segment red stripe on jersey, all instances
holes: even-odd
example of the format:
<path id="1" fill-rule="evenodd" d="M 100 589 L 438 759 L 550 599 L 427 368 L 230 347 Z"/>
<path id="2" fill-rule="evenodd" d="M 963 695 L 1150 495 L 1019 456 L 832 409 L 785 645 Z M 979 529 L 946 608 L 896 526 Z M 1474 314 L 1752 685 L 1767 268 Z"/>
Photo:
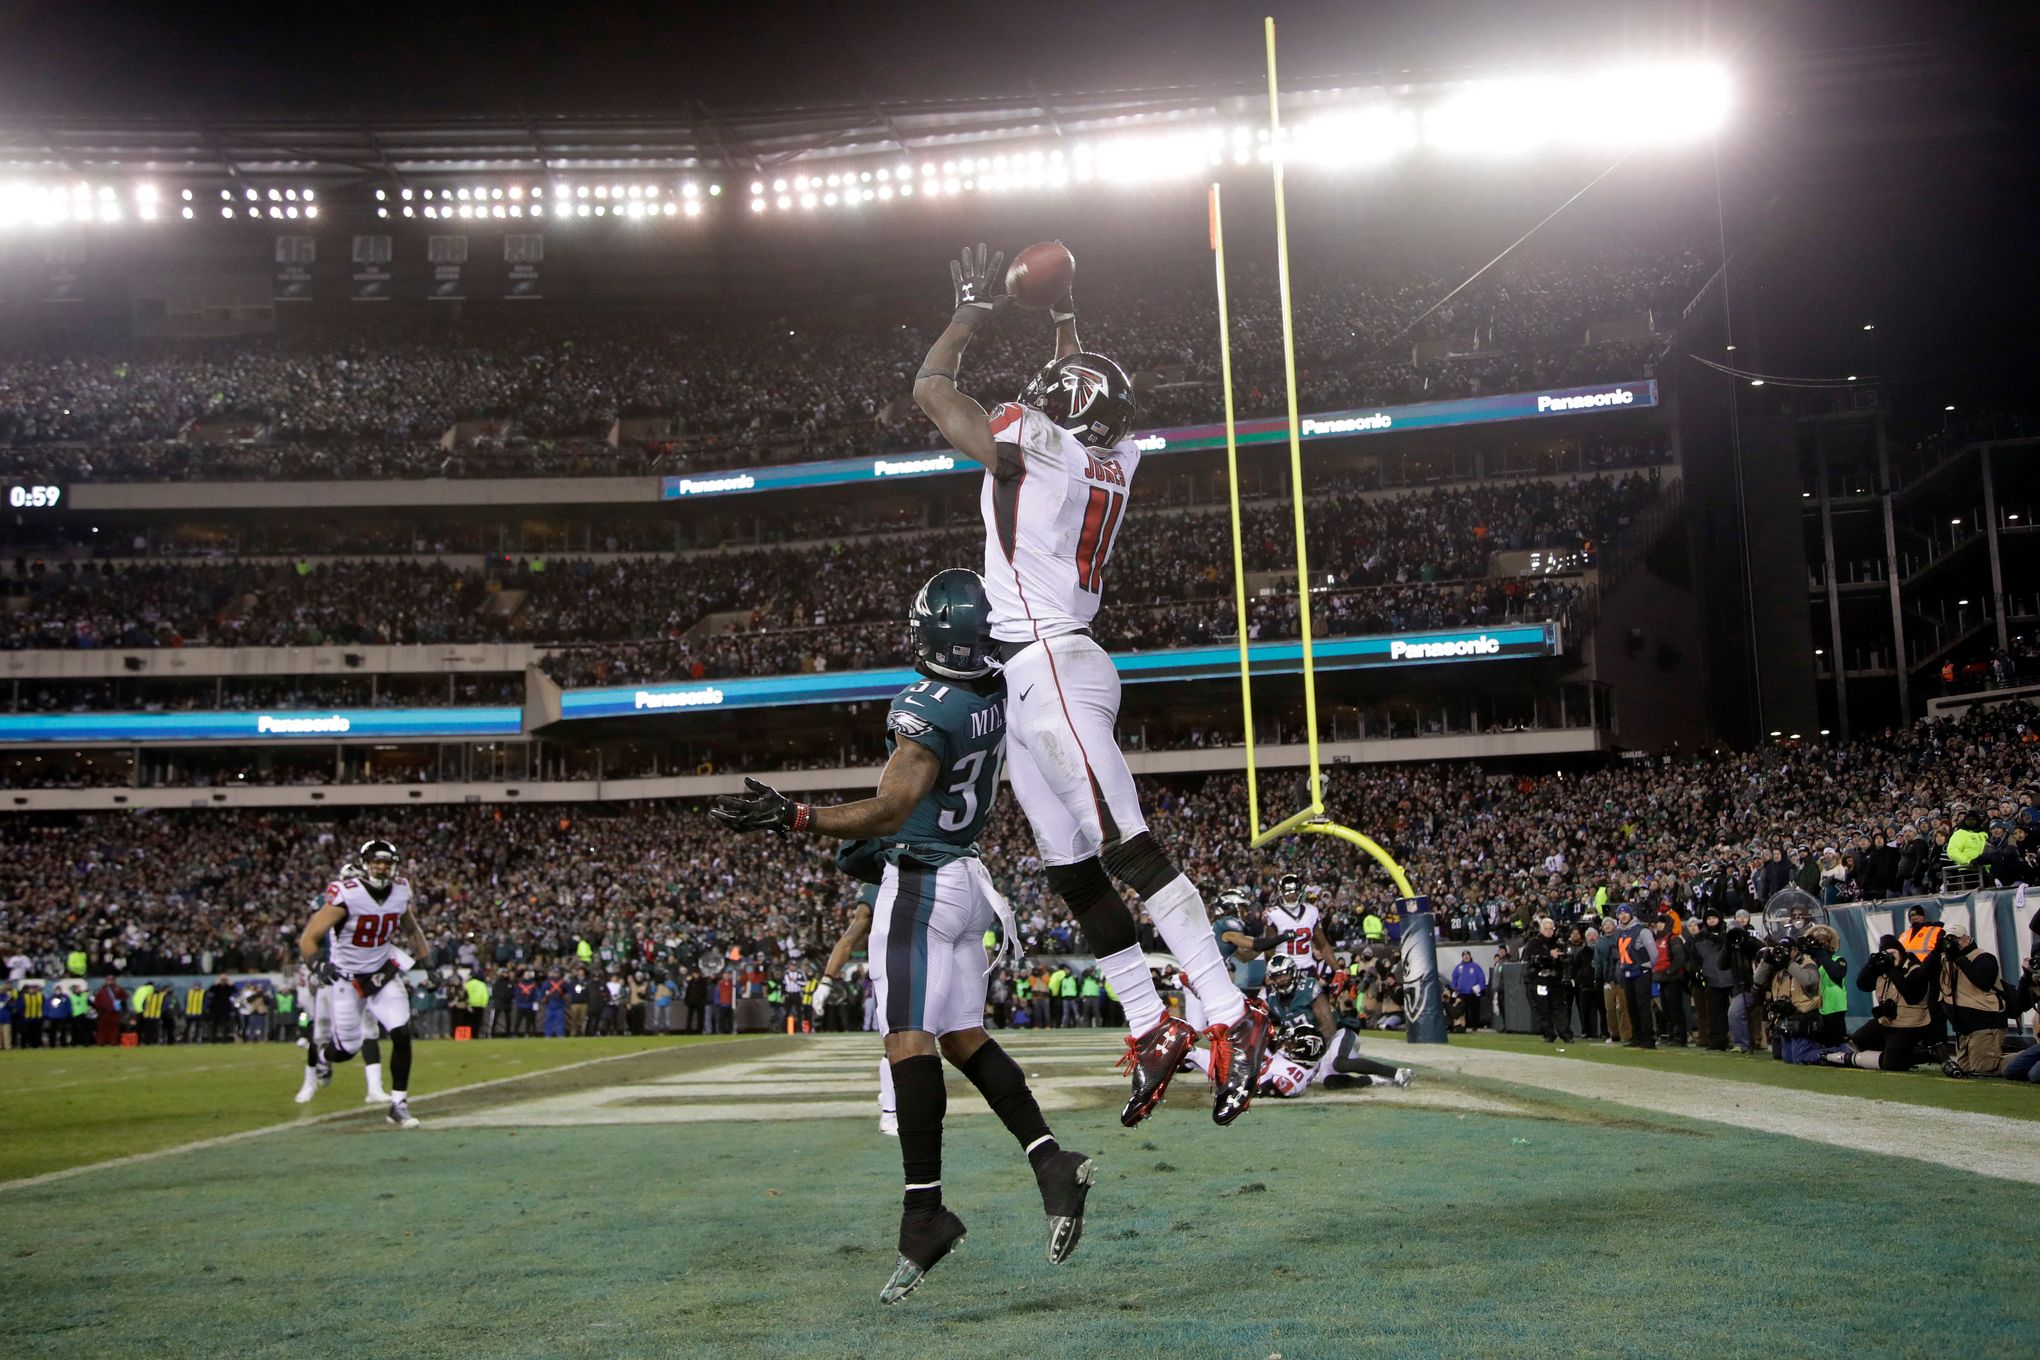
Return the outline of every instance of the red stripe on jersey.
<path id="1" fill-rule="evenodd" d="M 989 430 L 995 438 L 1019 422 L 1024 409 L 1015 403 L 1009 402 L 998 406 L 988 417 Z"/>

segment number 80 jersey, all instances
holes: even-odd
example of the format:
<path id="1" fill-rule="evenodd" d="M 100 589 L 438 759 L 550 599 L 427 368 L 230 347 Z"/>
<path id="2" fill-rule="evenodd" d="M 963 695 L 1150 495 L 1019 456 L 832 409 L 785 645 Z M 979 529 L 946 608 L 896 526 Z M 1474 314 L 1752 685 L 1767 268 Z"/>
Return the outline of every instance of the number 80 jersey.
<path id="1" fill-rule="evenodd" d="M 1089 625 L 1099 609 L 1105 569 L 1121 527 L 1140 453 L 1130 438 L 1103 452 L 1089 448 L 1039 410 L 1008 402 L 989 413 L 989 422 L 998 455 L 997 466 L 986 471 L 981 488 L 981 509 L 986 529 L 985 579 L 994 638 L 1007 642 L 1030 641 L 1074 631 Z"/>
<path id="2" fill-rule="evenodd" d="M 326 904 L 342 907 L 348 914 L 328 935 L 332 964 L 347 974 L 373 973 L 388 961 L 401 921 L 411 905 L 413 893 L 406 877 L 396 876 L 385 899 L 378 902 L 361 879 L 348 869 L 338 879 L 327 884 Z"/>

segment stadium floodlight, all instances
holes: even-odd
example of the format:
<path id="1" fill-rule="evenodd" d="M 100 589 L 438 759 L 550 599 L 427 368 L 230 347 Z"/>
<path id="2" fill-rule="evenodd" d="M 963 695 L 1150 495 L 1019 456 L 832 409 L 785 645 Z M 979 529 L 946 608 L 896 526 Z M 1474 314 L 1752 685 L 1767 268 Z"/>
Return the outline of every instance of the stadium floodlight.
<path id="1" fill-rule="evenodd" d="M 787 210 L 793 205 L 790 196 L 781 194 L 776 201 L 776 206 L 781 210 Z"/>
<path id="2" fill-rule="evenodd" d="M 767 206 L 766 201 L 762 198 L 753 198 L 751 201 L 751 210 L 755 213 L 761 213 L 765 211 Z"/>
<path id="3" fill-rule="evenodd" d="M 401 210 L 402 216 L 406 218 L 412 218 L 415 212 L 414 208 L 408 204 L 404 204 Z"/>
<path id="4" fill-rule="evenodd" d="M 1297 128 L 1294 145 L 1288 153 L 1288 160 L 1329 167 L 1383 164 L 1402 156 L 1417 145 L 1417 121 L 1413 112 L 1385 104 L 1326 114 L 1303 123 Z"/>
<path id="5" fill-rule="evenodd" d="M 722 191 L 722 185 L 718 182 L 712 182 L 709 186 L 708 192 L 711 197 L 721 196 Z"/>
<path id="6" fill-rule="evenodd" d="M 230 205 L 221 207 L 221 216 L 226 219 L 232 219 L 235 215 L 235 209 Z"/>
<path id="7" fill-rule="evenodd" d="M 191 220 L 196 216 L 193 207 L 186 205 L 181 210 L 182 217 L 186 220 Z"/>
<path id="8" fill-rule="evenodd" d="M 694 217 L 700 216 L 701 211 L 701 204 L 697 201 L 689 201 L 686 205 L 685 211 L 687 216 Z M 673 205 L 669 203 L 667 206 L 670 212 Z"/>

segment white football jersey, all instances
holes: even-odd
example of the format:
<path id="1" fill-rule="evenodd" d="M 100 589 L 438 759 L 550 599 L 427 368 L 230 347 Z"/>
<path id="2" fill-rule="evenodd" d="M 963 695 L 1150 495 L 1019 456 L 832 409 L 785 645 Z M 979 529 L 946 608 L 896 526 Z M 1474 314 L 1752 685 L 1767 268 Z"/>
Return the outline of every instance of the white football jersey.
<path id="1" fill-rule="evenodd" d="M 1315 976 L 1319 966 L 1313 952 L 1313 941 L 1320 924 L 1320 910 L 1314 903 L 1303 901 L 1293 910 L 1283 905 L 1279 899 L 1265 913 L 1266 933 L 1282 932 L 1285 939 L 1275 947 L 1275 952 L 1287 954 L 1295 959 L 1300 975 Z"/>
<path id="2" fill-rule="evenodd" d="M 389 960 L 400 924 L 412 901 L 412 890 L 405 876 L 396 876 L 385 899 L 379 903 L 370 893 L 366 883 L 347 868 L 340 877 L 327 885 L 326 903 L 344 908 L 348 915 L 329 932 L 330 959 L 339 970 L 349 974 L 373 973 Z"/>
<path id="3" fill-rule="evenodd" d="M 1040 411 L 1008 402 L 990 412 L 990 427 L 999 452 L 998 467 L 986 471 L 981 486 L 981 508 L 986 530 L 985 580 L 994 639 L 1015 642 L 1056 636 L 1088 626 L 1099 609 L 1105 570 L 1122 525 L 1140 453 L 1130 438 L 1107 450 L 1092 450 Z"/>
<path id="4" fill-rule="evenodd" d="M 1280 1053 L 1270 1050 L 1260 1073 L 1260 1084 L 1273 1086 L 1278 1095 L 1284 1098 L 1291 1098 L 1302 1095 L 1320 1074 L 1324 1064 L 1305 1066 Z"/>

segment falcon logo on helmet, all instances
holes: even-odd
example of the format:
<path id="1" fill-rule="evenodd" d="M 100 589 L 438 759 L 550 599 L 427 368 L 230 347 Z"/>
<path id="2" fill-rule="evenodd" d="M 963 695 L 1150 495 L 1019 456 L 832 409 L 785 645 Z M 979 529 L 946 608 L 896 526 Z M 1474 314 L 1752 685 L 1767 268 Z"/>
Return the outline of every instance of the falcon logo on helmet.
<path id="1" fill-rule="evenodd" d="M 1295 1014 L 1284 1021 L 1276 1042 L 1278 1049 L 1293 1061 L 1307 1065 L 1316 1063 L 1323 1057 L 1327 1046 L 1323 1035 L 1309 1017 Z"/>
<path id="2" fill-rule="evenodd" d="M 1082 353 L 1057 358 L 1036 373 L 1019 395 L 1018 402 L 1044 412 L 1057 424 L 1072 433 L 1087 448 L 1110 449 L 1128 436 L 1137 410 L 1130 378 L 1116 362 L 1101 355 Z"/>
<path id="3" fill-rule="evenodd" d="M 393 883 L 401 858 L 394 845 L 385 840 L 371 840 L 361 846 L 356 858 L 362 877 L 370 888 L 380 891 L 386 890 Z"/>

